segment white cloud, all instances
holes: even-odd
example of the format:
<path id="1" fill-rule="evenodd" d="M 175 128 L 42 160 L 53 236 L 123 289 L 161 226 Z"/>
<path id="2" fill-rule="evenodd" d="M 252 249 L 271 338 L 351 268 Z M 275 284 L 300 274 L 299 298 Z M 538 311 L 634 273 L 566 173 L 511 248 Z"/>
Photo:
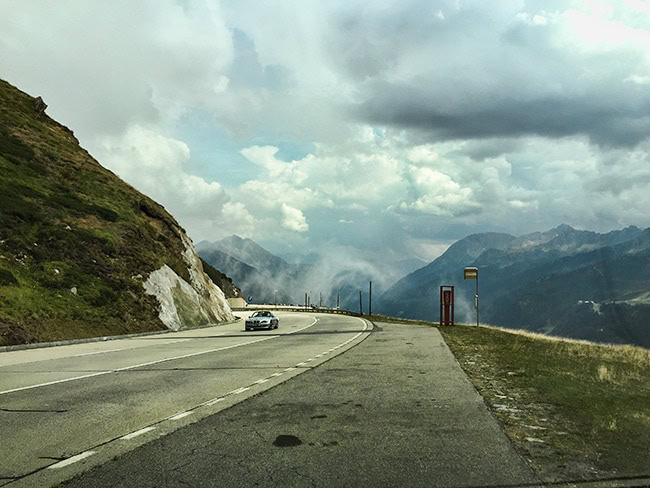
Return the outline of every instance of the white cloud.
<path id="1" fill-rule="evenodd" d="M 141 0 L 136 5 L 127 0 L 93 3 L 91 8 L 86 0 L 68 0 L 64 8 L 56 1 L 32 2 L 1 0 L 0 10 L 8 15 L 0 16 L 0 76 L 36 95 L 42 95 L 49 106 L 48 113 L 75 130 L 82 142 L 88 144 L 93 137 L 121 133 L 133 125 L 147 125 L 168 122 L 193 106 L 208 107 L 214 104 L 227 81 L 224 74 L 232 58 L 232 38 L 215 3 L 189 2 L 182 6 L 172 0 Z"/>
<path id="2" fill-rule="evenodd" d="M 290 206 L 283 203 L 281 207 L 282 215 L 282 226 L 290 231 L 302 233 L 308 231 L 309 226 L 303 213 L 298 209 Z"/>
<path id="3" fill-rule="evenodd" d="M 123 136 L 107 136 L 102 139 L 94 153 L 106 166 L 136 188 L 161 203 L 195 236 L 204 234 L 202 230 L 207 222 L 218 220 L 224 207 L 231 198 L 217 182 L 208 182 L 197 176 L 187 173 L 184 167 L 190 156 L 190 151 L 187 145 L 181 141 L 160 135 L 153 131 L 139 126 L 134 126 Z"/>

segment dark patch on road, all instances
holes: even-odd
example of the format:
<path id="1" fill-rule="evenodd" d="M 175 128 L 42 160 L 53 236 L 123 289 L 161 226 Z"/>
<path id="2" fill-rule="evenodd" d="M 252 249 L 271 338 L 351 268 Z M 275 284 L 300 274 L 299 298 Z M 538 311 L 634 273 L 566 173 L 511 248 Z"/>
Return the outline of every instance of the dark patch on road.
<path id="1" fill-rule="evenodd" d="M 302 441 L 298 437 L 291 435 L 278 435 L 272 444 L 276 447 L 284 448 L 287 447 L 295 447 L 301 445 Z"/>
<path id="2" fill-rule="evenodd" d="M 327 418 L 327 415 L 315 415 L 310 417 L 312 419 L 322 419 Z"/>

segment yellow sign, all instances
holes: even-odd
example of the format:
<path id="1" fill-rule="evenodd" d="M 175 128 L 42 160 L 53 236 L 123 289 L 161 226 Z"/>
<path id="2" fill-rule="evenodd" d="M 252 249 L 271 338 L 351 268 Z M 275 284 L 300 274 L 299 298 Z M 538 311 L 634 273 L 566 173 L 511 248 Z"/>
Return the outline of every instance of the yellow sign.
<path id="1" fill-rule="evenodd" d="M 478 268 L 474 267 L 469 267 L 464 269 L 464 279 L 477 279 L 478 277 Z"/>

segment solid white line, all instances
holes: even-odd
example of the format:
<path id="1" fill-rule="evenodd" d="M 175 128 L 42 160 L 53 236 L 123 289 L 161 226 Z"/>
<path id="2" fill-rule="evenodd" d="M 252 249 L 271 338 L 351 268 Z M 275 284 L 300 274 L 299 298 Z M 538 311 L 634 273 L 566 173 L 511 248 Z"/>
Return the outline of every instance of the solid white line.
<path id="1" fill-rule="evenodd" d="M 304 366 L 308 363 L 304 362 L 300 362 L 302 363 L 299 363 L 295 366 Z"/>
<path id="2" fill-rule="evenodd" d="M 272 377 L 277 377 L 282 375 L 284 373 L 279 372 L 277 373 L 275 373 L 270 376 Z"/>
<path id="3" fill-rule="evenodd" d="M 269 381 L 268 377 L 267 379 L 261 379 L 254 382 L 254 384 L 262 384 Z"/>
<path id="4" fill-rule="evenodd" d="M 120 438 L 122 440 L 129 440 L 144 434 L 153 430 L 155 430 L 155 427 L 146 427 L 126 435 Z"/>
<path id="5" fill-rule="evenodd" d="M 60 358 L 57 359 L 64 359 L 72 357 L 78 357 L 87 356 L 106 353 L 111 352 L 121 351 L 126 349 L 127 348 L 124 348 L 120 349 L 114 349 L 99 351 L 90 352 L 77 354 Z"/>
<path id="6" fill-rule="evenodd" d="M 311 327 L 317 323 L 319 319 L 318 318 L 314 318 L 314 321 L 310 324 L 309 325 L 293 331 L 288 332 L 285 334 L 283 335 L 287 335 L 295 333 L 306 329 L 310 327 Z"/>
<path id="7" fill-rule="evenodd" d="M 258 339 L 229 346 L 202 351 L 148 362 L 116 369 L 104 371 L 68 378 L 38 384 L 15 388 L 10 390 L 0 391 L 0 395 L 20 391 L 72 381 L 123 371 L 125 371 L 141 367 L 148 366 L 174 360 L 186 358 L 195 356 L 234 348 L 255 343 L 280 337 L 280 335 L 273 335 Z M 301 331 L 313 326 L 319 321 L 316 317 L 313 322 L 307 326 L 285 334 L 286 335 Z M 192 339 L 181 339 L 174 342 L 184 341 Z"/>
<path id="8" fill-rule="evenodd" d="M 250 389 L 250 387 L 243 387 L 238 389 L 236 389 L 226 394 L 228 395 L 233 394 L 239 394 L 244 392 Z"/>
<path id="9" fill-rule="evenodd" d="M 180 413 L 168 418 L 168 420 L 179 420 L 193 414 L 193 412 L 191 411 L 188 411 Z"/>
<path id="10" fill-rule="evenodd" d="M 57 469 L 62 468 L 82 460 L 96 453 L 93 451 L 87 451 L 71 457 L 62 461 L 56 463 L 52 465 L 48 466 L 48 469 Z"/>
<path id="11" fill-rule="evenodd" d="M 30 389 L 77 380 L 97 376 L 128 370 L 174 360 L 230 349 L 263 341 L 278 337 L 280 336 L 270 336 L 246 342 L 214 349 L 167 358 L 139 364 L 111 370 L 94 373 L 42 383 L 39 384 L 16 388 L 4 391 L 0 391 L 0 395 Z"/>
<path id="12" fill-rule="evenodd" d="M 283 371 L 287 372 L 290 372 L 295 370 L 298 368 L 294 367 L 289 367 L 291 368 L 287 368 Z"/>

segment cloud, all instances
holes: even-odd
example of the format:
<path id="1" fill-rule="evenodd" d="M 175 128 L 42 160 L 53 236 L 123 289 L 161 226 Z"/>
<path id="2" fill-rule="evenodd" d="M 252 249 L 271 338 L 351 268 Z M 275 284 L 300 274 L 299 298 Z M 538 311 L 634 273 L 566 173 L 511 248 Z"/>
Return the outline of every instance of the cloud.
<path id="1" fill-rule="evenodd" d="M 217 182 L 209 182 L 187 172 L 184 167 L 190 156 L 190 151 L 187 145 L 181 141 L 163 136 L 143 127 L 135 126 L 128 130 L 124 136 L 106 136 L 98 146 L 94 154 L 110 169 L 136 188 L 156 200 L 163 203 L 172 214 L 194 235 L 205 235 L 201 230 L 207 222 L 219 220 L 224 207 L 229 202 L 230 197 Z M 243 208 L 231 204 L 225 211 L 238 210 L 243 213 Z"/>
<path id="2" fill-rule="evenodd" d="M 281 207 L 282 215 L 282 226 L 290 231 L 302 233 L 308 231 L 309 226 L 303 213 L 298 209 L 290 206 L 283 203 Z"/>
<path id="3" fill-rule="evenodd" d="M 0 0 L 6 15 L 0 18 L 0 76 L 35 95 L 43 95 L 53 116 L 70 126 L 97 159 L 169 208 L 194 237 L 213 240 L 233 232 L 297 252 L 320 243 L 377 251 L 381 264 L 402 254 L 433 256 L 452 241 L 472 232 L 492 230 L 520 233 L 553 227 L 563 222 L 600 231 L 629 224 L 650 225 L 648 191 L 650 115 L 650 26 L 646 2 L 519 0 L 487 3 L 473 0 L 335 1 L 291 0 L 276 3 L 242 0 L 236 2 L 144 0 L 136 5 L 124 0 L 89 7 L 83 0 L 67 1 L 65 10 L 51 0 L 38 3 Z"/>
<path id="4" fill-rule="evenodd" d="M 167 121 L 181 114 L 190 106 L 210 106 L 220 95 L 227 81 L 223 75 L 233 56 L 232 38 L 216 5 L 212 3 L 194 2 L 181 4 L 172 0 L 142 0 L 135 5 L 127 0 L 118 0 L 90 5 L 84 0 L 67 1 L 64 9 L 58 2 L 49 1 L 34 3 L 2 0 L 2 11 L 11 14 L 0 17 L 0 75 L 35 95 L 42 95 L 49 106 L 49 114 L 75 129 L 83 143 L 98 135 L 118 135 L 133 125 L 148 125 Z"/>

